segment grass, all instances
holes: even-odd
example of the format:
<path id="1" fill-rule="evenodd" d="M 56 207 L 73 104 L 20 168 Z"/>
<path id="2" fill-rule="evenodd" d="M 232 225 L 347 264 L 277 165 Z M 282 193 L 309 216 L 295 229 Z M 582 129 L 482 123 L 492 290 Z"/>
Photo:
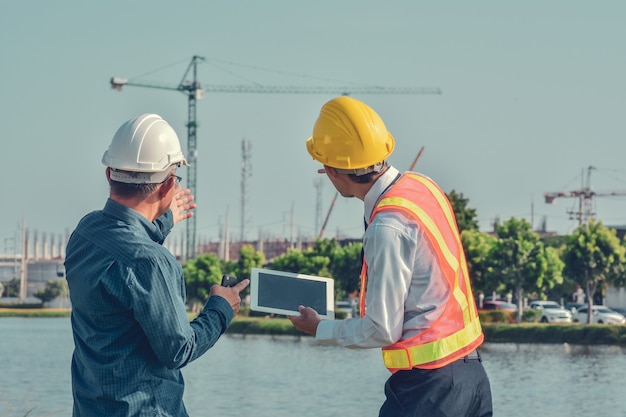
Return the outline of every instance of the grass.
<path id="1" fill-rule="evenodd" d="M 10 308 L 0 308 L 0 317 L 70 317 L 71 311 L 70 309 L 63 309 L 41 308 L 24 309 Z"/>

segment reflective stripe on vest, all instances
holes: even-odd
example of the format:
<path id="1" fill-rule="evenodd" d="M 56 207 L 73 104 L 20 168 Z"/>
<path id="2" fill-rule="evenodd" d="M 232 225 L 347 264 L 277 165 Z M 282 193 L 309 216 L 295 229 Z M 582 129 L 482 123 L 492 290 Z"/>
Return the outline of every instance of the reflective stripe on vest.
<path id="1" fill-rule="evenodd" d="M 442 272 L 452 289 L 453 296 L 448 302 L 441 317 L 426 330 L 409 339 L 400 341 L 383 349 L 383 359 L 386 367 L 393 372 L 402 369 L 440 367 L 464 356 L 482 343 L 483 335 L 471 289 L 465 257 L 452 208 L 446 196 L 430 179 L 414 173 L 406 173 L 399 182 L 386 193 L 374 209 L 370 223 L 379 211 L 388 210 L 399 211 L 416 220 L 422 227 L 438 258 Z M 364 259 L 361 277 L 361 315 L 365 315 L 365 298 L 367 266 Z M 421 201 L 419 206 L 412 200 Z"/>

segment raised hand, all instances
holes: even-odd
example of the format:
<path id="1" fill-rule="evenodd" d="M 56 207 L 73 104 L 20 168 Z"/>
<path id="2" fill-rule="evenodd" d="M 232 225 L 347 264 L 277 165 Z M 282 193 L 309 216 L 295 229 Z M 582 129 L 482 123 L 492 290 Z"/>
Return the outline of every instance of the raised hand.
<path id="1" fill-rule="evenodd" d="M 184 220 L 193 216 L 193 211 L 196 207 L 196 203 L 194 203 L 194 197 L 191 193 L 189 188 L 177 190 L 175 194 L 170 205 L 170 208 L 173 214 L 173 218 L 174 224 L 178 223 L 179 221 Z"/>

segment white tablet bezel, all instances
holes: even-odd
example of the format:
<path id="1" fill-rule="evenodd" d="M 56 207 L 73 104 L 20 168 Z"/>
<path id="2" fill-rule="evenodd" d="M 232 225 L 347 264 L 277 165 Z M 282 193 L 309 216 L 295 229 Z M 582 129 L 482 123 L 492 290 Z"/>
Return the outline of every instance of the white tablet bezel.
<path id="1" fill-rule="evenodd" d="M 334 319 L 335 315 L 334 310 L 335 306 L 334 297 L 334 280 L 330 278 L 321 277 L 302 274 L 259 268 L 252 268 L 250 280 L 250 310 L 283 315 L 300 316 L 296 305 L 294 310 L 288 310 L 271 306 L 259 305 L 259 272 L 271 275 L 275 277 L 283 277 L 291 279 L 296 278 L 304 280 L 326 282 L 326 298 L 327 312 L 316 311 L 322 319 Z"/>

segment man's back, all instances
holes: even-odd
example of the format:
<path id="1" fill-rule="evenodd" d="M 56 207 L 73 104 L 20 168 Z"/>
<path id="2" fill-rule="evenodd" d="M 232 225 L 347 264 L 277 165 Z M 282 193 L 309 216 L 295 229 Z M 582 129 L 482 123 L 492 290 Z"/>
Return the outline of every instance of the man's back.
<path id="1" fill-rule="evenodd" d="M 72 320 L 75 348 L 72 364 L 73 389 L 75 398 L 75 415 L 138 415 L 157 412 L 167 415 L 186 415 L 182 401 L 171 402 L 163 399 L 182 399 L 183 377 L 175 366 L 168 367 L 176 353 L 168 352 L 167 335 L 159 339 L 158 332 L 170 322 L 188 325 L 184 304 L 184 289 L 180 267 L 170 253 L 157 242 L 163 240 L 163 233 L 153 224 L 131 210 L 109 200 L 104 210 L 90 213 L 80 223 L 72 235 L 67 247 L 66 268 L 72 303 Z M 171 297 L 176 298 L 183 309 L 172 309 Z"/>

